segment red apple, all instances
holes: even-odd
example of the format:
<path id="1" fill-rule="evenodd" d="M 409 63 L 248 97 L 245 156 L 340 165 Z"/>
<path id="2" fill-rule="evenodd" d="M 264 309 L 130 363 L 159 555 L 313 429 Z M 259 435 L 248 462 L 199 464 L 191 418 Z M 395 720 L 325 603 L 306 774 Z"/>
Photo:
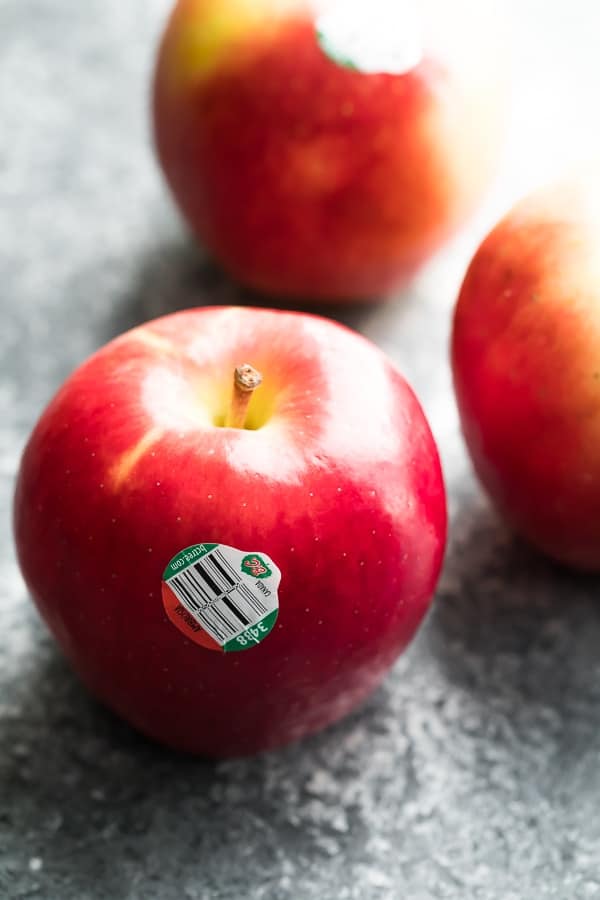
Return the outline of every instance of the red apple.
<path id="1" fill-rule="evenodd" d="M 553 558 L 583 569 L 600 570 L 600 178 L 596 175 L 540 191 L 519 203 L 482 243 L 465 277 L 455 315 L 452 354 L 455 384 L 464 433 L 479 477 L 504 515 L 524 535 Z"/>
<path id="2" fill-rule="evenodd" d="M 444 487 L 434 440 L 414 394 L 385 356 L 365 339 L 325 319 L 287 312 L 223 308 L 188 311 L 162 318 L 126 333 L 95 354 L 68 379 L 42 416 L 24 452 L 15 498 L 16 543 L 23 574 L 42 614 L 80 677 L 99 698 L 146 734 L 177 748 L 210 755 L 244 754 L 277 746 L 323 727 L 347 713 L 373 690 L 416 630 L 429 605 L 442 560 L 446 523 Z M 263 385 L 252 394 L 245 424 L 230 399 L 233 368 L 248 361 L 263 374 Z M 207 573 L 192 567 L 209 563 L 214 580 L 221 583 L 220 564 L 236 585 L 228 597 L 199 584 Z M 253 617 L 251 590 L 270 612 L 266 624 Z M 221 560 L 206 561 L 207 543 L 223 545 Z M 245 613 L 240 642 L 230 629 L 239 609 Z M 185 568 L 187 583 L 171 581 Z"/>
<path id="3" fill-rule="evenodd" d="M 397 0 L 344 0 L 336 5 L 319 0 L 179 0 L 170 19 L 160 49 L 154 84 L 154 125 L 159 156 L 171 190 L 194 231 L 215 256 L 242 282 L 271 294 L 349 300 L 387 293 L 408 278 L 451 235 L 480 200 L 496 161 L 503 111 L 493 16 L 486 17 L 479 2 L 434 0 L 412 6 Z"/>

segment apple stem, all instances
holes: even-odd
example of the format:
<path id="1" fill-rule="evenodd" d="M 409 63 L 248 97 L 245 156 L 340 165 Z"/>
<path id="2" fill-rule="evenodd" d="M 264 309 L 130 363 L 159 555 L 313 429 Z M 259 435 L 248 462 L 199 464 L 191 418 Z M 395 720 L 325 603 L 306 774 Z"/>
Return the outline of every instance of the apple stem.
<path id="1" fill-rule="evenodd" d="M 243 364 L 234 369 L 234 383 L 232 396 L 225 422 L 225 427 L 240 429 L 244 429 L 248 409 L 253 392 L 262 384 L 262 374 L 248 364 Z"/>

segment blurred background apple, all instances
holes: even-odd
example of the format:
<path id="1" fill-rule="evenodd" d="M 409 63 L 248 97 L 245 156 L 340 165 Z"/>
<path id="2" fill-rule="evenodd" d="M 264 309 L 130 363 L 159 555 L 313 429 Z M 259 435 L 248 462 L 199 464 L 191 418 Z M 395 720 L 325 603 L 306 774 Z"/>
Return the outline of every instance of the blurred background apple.
<path id="1" fill-rule="evenodd" d="M 586 167 L 578 176 L 534 193 L 520 202 L 490 233 L 476 253 L 463 284 L 455 314 L 452 349 L 454 378 L 463 430 L 478 476 L 500 510 L 519 532 L 555 559 L 585 570 L 600 571 L 600 165 Z"/>
<path id="2" fill-rule="evenodd" d="M 154 87 L 154 119 L 158 154 L 173 194 L 193 230 L 221 263 L 243 283 L 274 295 L 335 299 L 363 298 L 386 294 L 408 279 L 473 210 L 489 183 L 502 144 L 506 63 L 491 7 L 463 0 L 451 4 L 438 0 L 417 4 L 388 0 L 309 3 L 304 0 L 179 0 L 171 17 L 160 48 Z"/>

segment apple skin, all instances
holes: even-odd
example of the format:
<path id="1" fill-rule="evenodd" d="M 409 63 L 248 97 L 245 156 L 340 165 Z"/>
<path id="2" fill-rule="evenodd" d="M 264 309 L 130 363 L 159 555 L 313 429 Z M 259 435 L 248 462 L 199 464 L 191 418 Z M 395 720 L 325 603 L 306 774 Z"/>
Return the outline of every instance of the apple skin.
<path id="1" fill-rule="evenodd" d="M 499 509 L 520 533 L 552 558 L 582 570 L 600 570 L 600 182 L 597 171 L 585 178 L 567 180 L 531 195 L 516 206 L 487 237 L 475 255 L 462 286 L 455 314 L 452 347 L 454 380 L 464 435 L 479 477 Z"/>
<path id="2" fill-rule="evenodd" d="M 429 2 L 432 35 L 420 62 L 403 74 L 367 74 L 336 63 L 319 47 L 314 14 L 309 3 L 275 0 L 179 0 L 166 29 L 156 65 L 153 106 L 156 147 L 169 186 L 188 223 L 204 245 L 239 281 L 266 294 L 330 300 L 360 300 L 388 294 L 408 280 L 478 206 L 497 162 L 505 108 L 500 64 L 495 63 L 492 20 L 476 25 L 483 12 L 472 4 Z"/>
<path id="3" fill-rule="evenodd" d="M 341 326 L 314 316 L 254 309 L 218 308 L 182 312 L 150 322 L 114 340 L 77 369 L 47 406 L 24 451 L 14 503 L 16 545 L 23 574 L 40 611 L 77 673 L 98 698 L 147 735 L 178 749 L 211 756 L 242 755 L 270 749 L 318 730 L 349 712 L 371 692 L 412 637 L 429 606 L 442 561 L 446 532 L 445 492 L 435 443 L 415 395 L 384 355 L 368 341 Z M 182 549 L 207 540 L 268 554 L 282 570 L 279 620 L 262 644 L 242 653 L 211 652 L 190 642 L 167 618 L 161 602 L 161 575 L 169 560 Z M 234 365 L 249 361 L 263 372 L 264 384 L 252 398 L 248 422 L 255 430 L 218 427 L 229 400 Z"/>

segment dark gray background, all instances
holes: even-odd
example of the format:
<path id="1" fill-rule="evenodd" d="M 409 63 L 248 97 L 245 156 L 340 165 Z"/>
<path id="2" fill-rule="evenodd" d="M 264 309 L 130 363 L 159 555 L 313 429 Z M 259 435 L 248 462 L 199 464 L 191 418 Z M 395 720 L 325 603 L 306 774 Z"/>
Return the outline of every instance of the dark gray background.
<path id="1" fill-rule="evenodd" d="M 173 755 L 141 739 L 95 704 L 67 669 L 29 603 L 14 559 L 9 519 L 13 481 L 22 445 L 44 403 L 71 369 L 108 338 L 147 318 L 189 305 L 240 299 L 235 287 L 206 262 L 186 235 L 163 188 L 148 140 L 147 85 L 157 37 L 169 0 L 0 0 L 0 588 L 0 897 L 60 900 L 260 900 L 372 900 L 600 898 L 600 615 L 597 579 L 572 576 L 539 558 L 511 536 L 497 520 L 474 482 L 459 436 L 446 359 L 449 312 L 468 257 L 487 226 L 519 191 L 597 145 L 599 70 L 594 61 L 600 22 L 595 2 L 520 2 L 514 25 L 515 107 L 502 171 L 482 213 L 403 295 L 386 305 L 337 313 L 387 350 L 416 387 L 441 445 L 450 497 L 453 533 L 434 611 L 417 640 L 367 707 L 328 732 L 282 752 L 251 760 L 211 764 Z"/>

